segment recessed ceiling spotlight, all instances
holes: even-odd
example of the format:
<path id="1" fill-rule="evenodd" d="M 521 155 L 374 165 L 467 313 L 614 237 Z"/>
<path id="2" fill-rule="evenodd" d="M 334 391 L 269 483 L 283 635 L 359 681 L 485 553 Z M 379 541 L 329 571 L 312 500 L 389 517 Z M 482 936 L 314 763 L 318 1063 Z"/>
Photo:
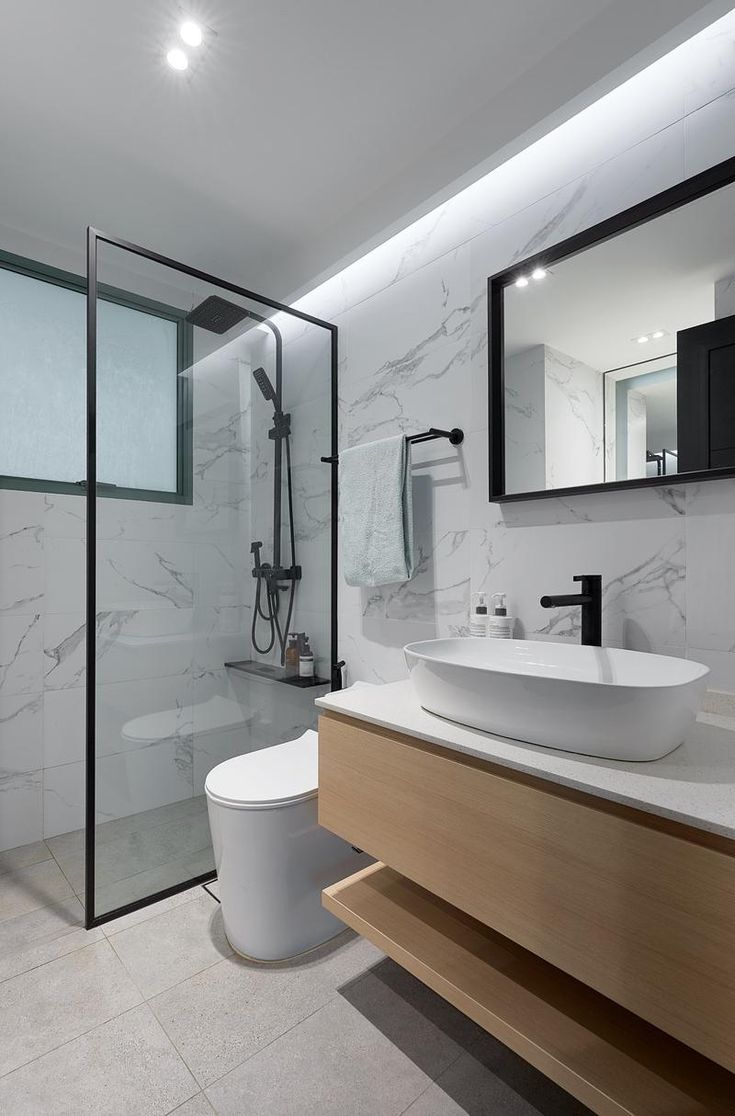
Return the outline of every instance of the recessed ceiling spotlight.
<path id="1" fill-rule="evenodd" d="M 529 281 L 525 276 L 521 276 L 515 280 L 515 286 L 519 288 L 524 288 L 528 286 Z"/>
<path id="2" fill-rule="evenodd" d="M 663 338 L 665 334 L 663 330 L 657 330 L 651 334 L 653 340 L 659 340 Z"/>
<path id="3" fill-rule="evenodd" d="M 201 45 L 203 38 L 203 34 L 201 26 L 193 20 L 187 20 L 181 24 L 179 31 L 181 39 L 188 45 L 194 47 Z"/>
<path id="4" fill-rule="evenodd" d="M 547 276 L 547 272 L 544 268 L 539 266 L 534 269 L 531 276 L 534 280 L 539 281 L 543 279 Z"/>
<path id="5" fill-rule="evenodd" d="M 637 342 L 640 344 L 646 343 L 649 341 L 649 337 L 646 335 L 642 335 L 637 338 Z"/>
<path id="6" fill-rule="evenodd" d="M 171 68 L 180 71 L 186 70 L 188 66 L 188 57 L 184 51 L 178 48 L 174 48 L 169 50 L 166 56 L 166 60 Z"/>

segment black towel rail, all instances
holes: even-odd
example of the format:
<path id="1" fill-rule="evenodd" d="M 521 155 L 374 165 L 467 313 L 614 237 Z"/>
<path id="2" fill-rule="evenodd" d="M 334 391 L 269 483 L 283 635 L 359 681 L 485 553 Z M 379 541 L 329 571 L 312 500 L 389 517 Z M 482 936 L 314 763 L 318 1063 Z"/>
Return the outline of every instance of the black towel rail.
<path id="1" fill-rule="evenodd" d="M 460 445 L 464 439 L 464 433 L 462 429 L 456 427 L 449 430 L 445 430 L 437 428 L 432 428 L 419 434 L 406 436 L 406 440 L 412 444 L 416 444 L 443 438 L 448 439 L 451 445 Z M 322 456 L 320 460 L 324 463 L 331 464 L 337 464 L 339 460 L 339 456 Z"/>

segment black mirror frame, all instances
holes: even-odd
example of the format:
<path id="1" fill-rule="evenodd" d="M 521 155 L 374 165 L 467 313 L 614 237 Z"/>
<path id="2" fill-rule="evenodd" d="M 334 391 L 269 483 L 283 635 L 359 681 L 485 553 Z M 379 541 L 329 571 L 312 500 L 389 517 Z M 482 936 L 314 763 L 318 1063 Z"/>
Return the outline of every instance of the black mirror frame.
<path id="1" fill-rule="evenodd" d="M 735 468 L 709 469 L 660 477 L 642 478 L 510 494 L 505 492 L 504 351 L 504 292 L 520 275 L 538 266 L 548 266 L 561 261 L 718 190 L 735 182 L 735 157 L 731 157 L 595 225 L 519 262 L 487 279 L 488 337 L 488 361 L 489 501 L 495 503 L 561 497 L 579 494 L 674 485 L 735 476 Z"/>

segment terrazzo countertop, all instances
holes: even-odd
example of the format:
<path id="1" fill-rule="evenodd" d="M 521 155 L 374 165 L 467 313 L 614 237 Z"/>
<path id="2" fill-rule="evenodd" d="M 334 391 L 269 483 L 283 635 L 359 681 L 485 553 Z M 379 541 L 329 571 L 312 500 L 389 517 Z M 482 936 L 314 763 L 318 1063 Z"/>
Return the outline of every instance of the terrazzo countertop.
<path id="1" fill-rule="evenodd" d="M 425 711 L 419 704 L 409 680 L 382 685 L 359 685 L 317 698 L 316 706 L 447 747 L 504 766 L 727 837 L 735 837 L 735 695 L 707 693 L 702 711 L 683 745 L 661 760 L 643 762 L 603 760 L 527 744 L 456 724 Z"/>

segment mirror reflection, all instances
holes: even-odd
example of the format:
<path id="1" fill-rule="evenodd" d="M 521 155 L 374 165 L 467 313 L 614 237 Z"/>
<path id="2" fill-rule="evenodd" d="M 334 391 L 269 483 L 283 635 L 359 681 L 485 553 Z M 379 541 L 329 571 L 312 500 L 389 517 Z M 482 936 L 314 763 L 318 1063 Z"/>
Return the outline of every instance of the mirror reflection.
<path id="1" fill-rule="evenodd" d="M 735 468 L 735 188 L 731 184 L 565 258 L 518 268 L 504 279 L 504 356 L 505 494 L 516 494 L 667 476 L 710 469 Z"/>

